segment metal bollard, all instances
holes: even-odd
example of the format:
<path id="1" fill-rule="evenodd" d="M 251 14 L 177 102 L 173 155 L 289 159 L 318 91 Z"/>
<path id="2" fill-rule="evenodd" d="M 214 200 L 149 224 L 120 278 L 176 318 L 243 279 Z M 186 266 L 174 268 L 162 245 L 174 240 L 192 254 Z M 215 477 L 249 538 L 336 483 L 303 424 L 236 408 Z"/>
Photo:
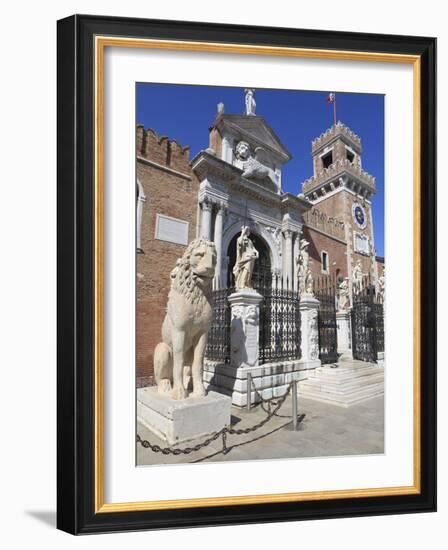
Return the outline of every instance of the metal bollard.
<path id="1" fill-rule="evenodd" d="M 251 410 L 251 391 L 252 383 L 251 385 L 252 377 L 250 373 L 247 373 L 247 402 L 246 409 L 247 407 L 247 412 L 250 412 Z"/>
<path id="2" fill-rule="evenodd" d="M 297 384 L 297 382 L 295 379 L 292 383 L 292 417 L 293 431 L 297 431 L 298 406 Z"/>

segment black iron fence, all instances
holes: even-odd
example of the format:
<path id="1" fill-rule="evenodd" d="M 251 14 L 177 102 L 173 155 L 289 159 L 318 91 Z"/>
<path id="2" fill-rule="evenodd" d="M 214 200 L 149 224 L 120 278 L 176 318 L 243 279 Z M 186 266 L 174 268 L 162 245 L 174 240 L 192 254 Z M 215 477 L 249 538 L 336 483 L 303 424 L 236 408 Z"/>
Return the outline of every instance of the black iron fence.
<path id="1" fill-rule="evenodd" d="M 212 291 L 212 303 L 214 314 L 213 322 L 208 334 L 206 353 L 206 357 L 210 360 L 225 363 L 230 363 L 230 342 L 231 312 L 230 305 L 228 301 L 228 297 L 234 290 L 232 287 Z"/>
<path id="2" fill-rule="evenodd" d="M 327 276 L 315 278 L 314 283 L 314 291 L 315 297 L 319 300 L 318 321 L 319 345 L 319 357 L 322 363 L 325 364 L 337 362 L 338 358 L 337 349 L 337 332 L 336 309 L 336 278 Z"/>
<path id="3" fill-rule="evenodd" d="M 353 301 L 351 315 L 353 357 L 359 360 L 373 362 L 377 362 L 380 353 L 384 352 L 384 308 L 382 295 L 377 293 L 375 287 L 370 281 L 366 279 L 353 289 Z"/>
<path id="4" fill-rule="evenodd" d="M 263 297 L 260 307 L 259 348 L 259 365 L 274 362 L 301 359 L 301 319 L 299 307 L 299 297 L 297 292 L 292 289 L 291 283 L 269 273 L 266 277 L 260 278 L 257 282 L 256 289 Z"/>

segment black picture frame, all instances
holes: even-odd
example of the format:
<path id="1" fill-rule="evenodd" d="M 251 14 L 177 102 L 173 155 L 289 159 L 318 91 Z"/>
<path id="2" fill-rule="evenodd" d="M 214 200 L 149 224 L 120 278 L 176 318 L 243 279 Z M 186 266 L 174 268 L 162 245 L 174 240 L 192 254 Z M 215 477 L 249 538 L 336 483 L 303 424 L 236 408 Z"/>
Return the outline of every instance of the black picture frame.
<path id="1" fill-rule="evenodd" d="M 435 511 L 436 507 L 436 147 L 436 38 L 261 27 L 78 15 L 57 21 L 58 152 L 57 156 L 58 198 L 58 310 L 58 390 L 57 527 L 72 534 L 153 529 L 363 516 Z M 378 53 L 419 56 L 420 62 L 420 174 L 421 190 L 420 229 L 421 241 L 420 282 L 420 358 L 420 491 L 414 494 L 231 505 L 151 510 L 97 511 L 95 501 L 95 411 L 98 404 L 95 399 L 95 210 L 94 178 L 95 174 L 95 107 L 94 40 L 97 35 L 220 43 Z"/>

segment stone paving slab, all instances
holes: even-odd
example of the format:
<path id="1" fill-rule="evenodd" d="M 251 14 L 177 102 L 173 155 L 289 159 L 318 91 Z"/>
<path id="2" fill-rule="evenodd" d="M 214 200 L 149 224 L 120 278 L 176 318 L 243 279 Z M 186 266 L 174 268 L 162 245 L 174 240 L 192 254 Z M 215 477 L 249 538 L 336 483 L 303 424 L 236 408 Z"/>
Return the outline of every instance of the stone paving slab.
<path id="1" fill-rule="evenodd" d="M 187 455 L 165 455 L 153 452 L 137 443 L 137 465 L 146 465 L 190 463 L 206 461 L 230 461 L 285 458 L 342 456 L 353 455 L 378 454 L 384 453 L 384 399 L 381 395 L 347 409 L 299 397 L 299 426 L 296 432 L 292 431 L 290 416 L 292 408 L 290 396 L 278 413 L 287 417 L 274 417 L 265 425 L 254 432 L 244 435 L 227 435 L 227 446 L 233 448 L 226 454 L 222 453 L 222 442 L 221 437 L 205 448 Z M 266 416 L 259 406 L 249 414 L 245 409 L 232 407 L 232 427 L 245 428 L 254 425 Z M 139 423 L 138 432 L 141 438 L 165 448 L 165 443 Z M 179 446 L 181 448 L 194 445 L 206 439 L 202 438 Z"/>

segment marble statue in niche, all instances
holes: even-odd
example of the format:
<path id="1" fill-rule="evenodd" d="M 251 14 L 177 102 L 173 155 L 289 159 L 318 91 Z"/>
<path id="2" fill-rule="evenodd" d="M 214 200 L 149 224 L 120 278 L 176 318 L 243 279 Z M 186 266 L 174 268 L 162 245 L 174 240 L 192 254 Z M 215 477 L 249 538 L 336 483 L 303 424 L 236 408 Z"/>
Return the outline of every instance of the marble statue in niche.
<path id="1" fill-rule="evenodd" d="M 259 256 L 259 254 L 252 241 L 249 237 L 250 233 L 250 230 L 248 226 L 243 226 L 242 229 L 241 234 L 237 241 L 237 246 L 236 261 L 233 269 L 233 273 L 235 280 L 235 286 L 236 290 L 252 289 L 252 276 L 255 263 Z"/>

